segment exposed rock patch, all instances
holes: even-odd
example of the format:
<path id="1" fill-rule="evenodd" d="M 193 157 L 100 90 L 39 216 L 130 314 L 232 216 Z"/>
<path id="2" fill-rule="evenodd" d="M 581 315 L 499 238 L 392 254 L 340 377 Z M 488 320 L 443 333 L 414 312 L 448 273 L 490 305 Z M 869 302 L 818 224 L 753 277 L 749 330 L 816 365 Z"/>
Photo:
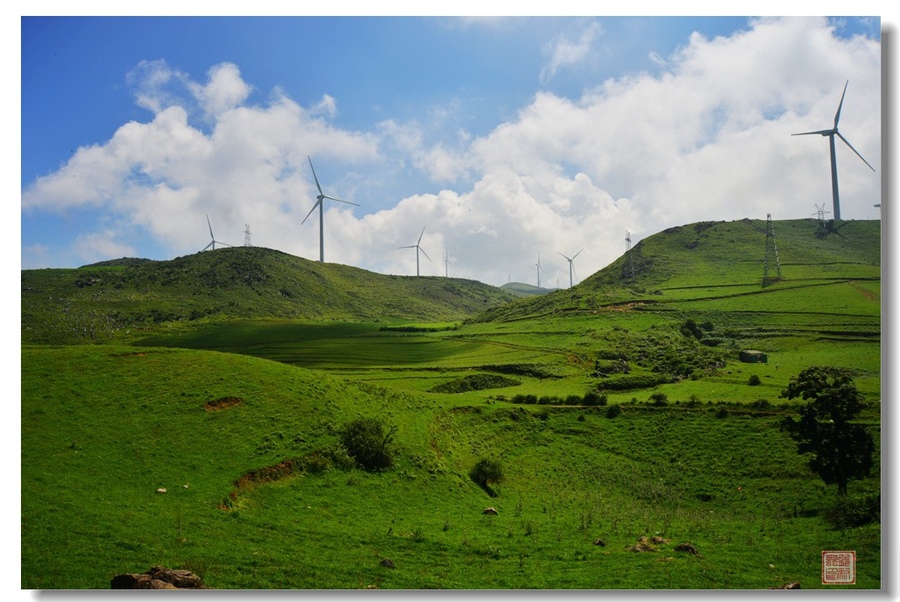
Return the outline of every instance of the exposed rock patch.
<path id="1" fill-rule="evenodd" d="M 224 397 L 216 400 L 208 401 L 206 402 L 205 407 L 206 411 L 210 412 L 219 411 L 239 404 L 243 402 L 242 398 L 234 397 Z"/>
<path id="2" fill-rule="evenodd" d="M 187 570 L 170 569 L 159 566 L 155 566 L 144 573 L 127 573 L 117 575 L 111 579 L 110 584 L 111 589 L 205 589 L 205 586 L 199 576 Z"/>

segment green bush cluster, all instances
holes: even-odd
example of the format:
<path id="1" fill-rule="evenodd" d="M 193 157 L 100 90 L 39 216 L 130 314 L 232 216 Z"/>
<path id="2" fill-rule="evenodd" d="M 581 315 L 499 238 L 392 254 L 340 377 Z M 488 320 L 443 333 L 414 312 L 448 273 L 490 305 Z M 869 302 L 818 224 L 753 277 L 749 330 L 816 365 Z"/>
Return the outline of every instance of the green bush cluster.
<path id="1" fill-rule="evenodd" d="M 466 376 L 455 380 L 438 385 L 430 389 L 430 392 L 441 393 L 460 393 L 469 391 L 508 387 L 520 385 L 521 382 L 507 377 L 494 374 L 476 374 Z"/>
<path id="2" fill-rule="evenodd" d="M 482 458 L 478 460 L 469 473 L 469 478 L 493 497 L 496 496 L 496 492 L 491 488 L 491 484 L 499 484 L 503 479 L 503 469 L 501 463 L 497 460 L 490 458 Z"/>
<path id="3" fill-rule="evenodd" d="M 880 494 L 871 494 L 869 495 L 854 495 L 844 496 L 836 503 L 827 509 L 824 514 L 825 519 L 834 529 L 843 529 L 859 527 L 871 523 L 879 523 L 881 518 L 881 503 Z"/>
<path id="4" fill-rule="evenodd" d="M 381 421 L 375 418 L 359 418 L 346 424 L 341 431 L 341 443 L 358 467 L 368 471 L 381 471 L 393 467 L 395 453 L 392 443 L 397 427 L 391 427 L 386 433 Z"/>
<path id="5" fill-rule="evenodd" d="M 512 403 L 531 405 L 574 405 L 597 406 L 603 406 L 607 404 L 607 396 L 594 391 L 590 391 L 583 396 L 570 395 L 565 398 L 558 396 L 551 396 L 547 395 L 539 397 L 532 394 L 518 394 L 511 399 Z"/>

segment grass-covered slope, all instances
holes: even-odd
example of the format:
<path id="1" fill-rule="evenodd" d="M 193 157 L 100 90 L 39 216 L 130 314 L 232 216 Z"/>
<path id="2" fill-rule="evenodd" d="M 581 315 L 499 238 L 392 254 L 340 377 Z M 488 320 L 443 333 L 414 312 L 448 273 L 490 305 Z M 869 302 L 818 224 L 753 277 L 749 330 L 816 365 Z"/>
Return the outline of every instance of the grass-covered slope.
<path id="1" fill-rule="evenodd" d="M 386 276 L 347 266 L 314 262 L 265 248 L 235 247 L 181 257 L 170 261 L 116 261 L 73 269 L 22 270 L 22 339 L 27 342 L 70 342 L 107 340 L 123 330 L 170 322 L 230 318 L 283 318 L 366 321 L 391 320 L 461 320 L 514 298 L 498 288 L 469 280 L 447 278 Z"/>
<path id="2" fill-rule="evenodd" d="M 641 240 L 626 254 L 574 287 L 488 310 L 480 319 L 486 321 L 517 320 L 563 312 L 591 311 L 619 304 L 653 304 L 713 297 L 737 296 L 841 282 L 880 282 L 881 248 L 880 221 L 845 221 L 823 232 L 818 221 L 809 219 L 773 221 L 774 239 L 770 247 L 768 281 L 764 283 L 767 244 L 766 221 L 745 219 L 731 222 L 703 222 L 670 228 Z M 777 278 L 776 253 L 781 277 Z M 817 297 L 814 290 L 807 297 Z"/>
<path id="3" fill-rule="evenodd" d="M 194 570 L 210 587 L 251 589 L 404 588 L 610 588 L 765 589 L 799 581 L 803 589 L 821 588 L 820 550 L 849 549 L 857 551 L 857 589 L 881 587 L 879 524 L 837 530 L 826 521 L 834 492 L 811 474 L 778 424 L 783 408 L 757 412 L 718 406 L 670 407 L 629 406 L 614 418 L 607 408 L 546 408 L 462 402 L 441 394 L 413 394 L 360 384 L 266 360 L 218 352 L 102 345 L 23 347 L 21 585 L 25 589 L 106 589 L 114 574 L 144 571 L 155 565 Z M 380 475 L 315 463 L 315 452 L 334 448 L 341 426 L 356 417 L 376 417 L 396 427 L 397 464 Z M 505 477 L 491 496 L 467 476 L 479 458 L 498 459 Z M 878 495 L 878 478 L 852 484 L 853 501 Z M 242 479 L 299 458 L 301 470 L 268 470 L 271 480 Z M 646 537 L 647 551 L 633 550 Z M 697 554 L 676 547 L 688 542 Z M 490 505 L 498 515 L 482 513 Z"/>

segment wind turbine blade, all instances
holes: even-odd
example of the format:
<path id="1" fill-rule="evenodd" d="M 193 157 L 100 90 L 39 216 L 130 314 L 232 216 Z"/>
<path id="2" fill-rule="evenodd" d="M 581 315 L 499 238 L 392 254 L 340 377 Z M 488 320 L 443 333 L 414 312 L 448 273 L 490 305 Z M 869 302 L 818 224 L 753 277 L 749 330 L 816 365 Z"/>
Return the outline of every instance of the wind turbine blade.
<path id="1" fill-rule="evenodd" d="M 837 111 L 835 115 L 834 122 L 834 130 L 837 131 L 840 116 L 844 99 L 849 81 L 848 79 L 845 83 L 845 85 Z"/>
<path id="2" fill-rule="evenodd" d="M 408 245 L 410 246 L 406 246 L 398 247 L 398 249 L 413 248 L 417 248 L 417 245 Z"/>
<path id="3" fill-rule="evenodd" d="M 325 198 L 330 199 L 330 200 L 344 203 L 349 204 L 356 206 L 361 206 L 357 204 L 356 203 L 344 200 L 329 196 L 325 195 L 321 195 Z"/>
<path id="4" fill-rule="evenodd" d="M 311 210 L 303 220 L 302 219 L 301 226 L 304 223 L 321 203 L 323 201 L 319 200 L 314 205 Z"/>
<path id="5" fill-rule="evenodd" d="M 833 134 L 836 131 L 833 129 L 826 130 L 822 130 L 806 132 L 796 133 L 791 134 L 792 136 L 807 135 L 822 135 L 824 136 Z"/>
<path id="6" fill-rule="evenodd" d="M 580 250 L 574 255 L 572 259 L 576 258 L 583 250 L 582 248 L 581 250 Z"/>
<path id="7" fill-rule="evenodd" d="M 567 261 L 571 261 L 572 259 L 565 255 L 560 252 L 558 252 L 560 255 L 564 257 Z"/>
<path id="8" fill-rule="evenodd" d="M 317 178 L 314 168 L 312 164 L 311 159 L 308 154 L 308 158 L 312 172 L 313 173 L 315 182 L 320 194 L 323 194 L 323 192 Z"/>
<path id="9" fill-rule="evenodd" d="M 209 230 L 211 237 L 211 239 L 214 239 L 213 231 L 212 230 L 210 221 L 208 216 L 207 214 L 207 219 Z"/>
<path id="10" fill-rule="evenodd" d="M 422 232 L 421 232 L 417 242 L 417 246 L 420 243 L 424 234 L 425 227 L 423 227 Z"/>
<path id="11" fill-rule="evenodd" d="M 430 261 L 432 261 L 425 251 L 419 247 L 417 246 L 416 248 L 422 252 L 429 260 Z"/>
<path id="12" fill-rule="evenodd" d="M 214 245 L 214 241 L 210 243 L 207 246 L 202 249 L 202 251 L 205 251 L 209 249 L 210 247 Z"/>
<path id="13" fill-rule="evenodd" d="M 844 136 L 839 133 L 841 132 L 836 132 L 837 135 L 863 162 L 872 169 L 873 172 L 876 171 L 861 155 L 849 142 Z"/>

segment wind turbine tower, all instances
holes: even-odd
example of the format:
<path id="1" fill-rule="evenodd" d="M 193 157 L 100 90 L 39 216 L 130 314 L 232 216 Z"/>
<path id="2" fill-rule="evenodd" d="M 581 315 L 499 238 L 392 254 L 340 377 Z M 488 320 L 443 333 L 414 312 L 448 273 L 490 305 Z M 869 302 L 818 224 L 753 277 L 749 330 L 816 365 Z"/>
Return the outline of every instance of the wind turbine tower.
<path id="1" fill-rule="evenodd" d="M 444 259 L 445 267 L 445 277 L 449 277 L 449 267 L 450 263 L 449 258 L 449 253 L 448 249 L 445 248 L 445 261 Z"/>
<path id="2" fill-rule="evenodd" d="M 359 206 L 358 204 L 343 200 L 330 196 L 324 194 L 318 180 L 310 157 L 308 156 L 310 165 L 318 191 L 317 200 L 311 210 L 300 224 L 304 223 L 318 206 L 319 214 L 320 254 L 320 262 L 324 263 L 324 231 L 323 210 L 324 200 L 327 199 L 352 205 Z"/>
<path id="3" fill-rule="evenodd" d="M 629 231 L 626 231 L 626 267 L 627 277 L 633 277 L 634 275 L 633 259 L 632 248 L 632 243 Z"/>
<path id="4" fill-rule="evenodd" d="M 424 226 L 421 232 L 416 244 L 407 246 L 399 247 L 400 249 L 407 248 L 416 248 L 417 277 L 420 276 L 420 267 L 419 252 L 425 255 L 428 260 L 431 261 L 430 257 L 427 254 L 420 246 L 425 227 Z"/>
<path id="5" fill-rule="evenodd" d="M 252 247 L 251 240 L 251 236 L 252 234 L 250 230 L 249 224 L 245 224 L 244 239 L 244 247 Z"/>
<path id="6" fill-rule="evenodd" d="M 812 135 L 816 134 L 828 137 L 830 146 L 831 173 L 833 200 L 833 212 L 835 221 L 841 220 L 839 196 L 835 136 L 839 137 L 874 173 L 875 170 L 849 142 L 838 130 L 838 125 L 841 113 L 842 106 L 849 81 L 848 79 L 845 84 L 839 105 L 836 113 L 834 119 L 833 127 L 828 129 L 791 134 L 794 135 Z"/>
<path id="7" fill-rule="evenodd" d="M 560 252 L 559 254 L 563 256 L 568 262 L 569 265 L 570 289 L 573 285 L 573 270 L 574 272 L 573 263 L 574 259 L 584 250 L 582 248 L 574 255 L 571 258 L 565 255 Z"/>

